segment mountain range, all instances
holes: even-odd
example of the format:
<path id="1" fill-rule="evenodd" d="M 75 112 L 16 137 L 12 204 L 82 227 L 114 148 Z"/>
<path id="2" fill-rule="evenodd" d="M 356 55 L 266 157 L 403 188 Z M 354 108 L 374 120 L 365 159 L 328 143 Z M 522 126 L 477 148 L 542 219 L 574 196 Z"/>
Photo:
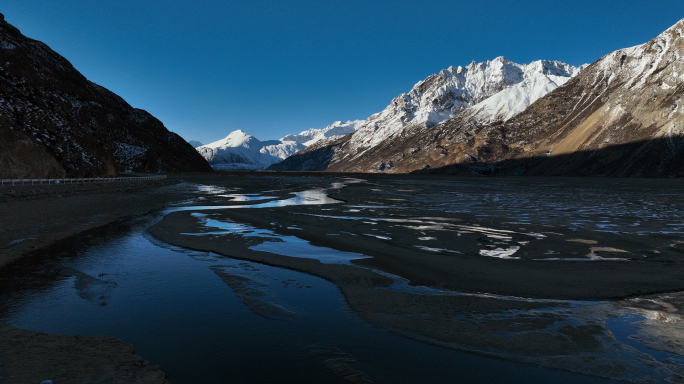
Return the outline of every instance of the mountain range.
<path id="1" fill-rule="evenodd" d="M 211 165 L 216 170 L 259 170 L 281 161 L 294 153 L 320 141 L 339 137 L 355 131 L 356 127 L 363 121 L 358 120 L 344 122 L 338 121 L 322 129 L 310 129 L 295 135 L 290 134 L 278 140 L 261 141 L 241 130 L 232 131 L 226 138 L 205 145 L 200 145 L 195 148 Z"/>
<path id="2" fill-rule="evenodd" d="M 319 160 L 295 158 L 269 168 L 273 170 L 324 170 L 328 167 L 352 169 L 354 163 L 360 169 L 378 148 L 392 146 L 408 137 L 418 135 L 443 122 L 463 114 L 473 121 L 488 124 L 494 121 L 507 120 L 524 110 L 532 103 L 552 90 L 562 85 L 582 71 L 586 66 L 575 67 L 561 62 L 540 60 L 527 64 L 516 64 L 502 57 L 498 57 L 493 60 L 480 63 L 473 62 L 465 67 L 450 67 L 417 83 L 409 93 L 399 95 L 381 112 L 371 116 L 360 125 L 354 134 L 345 139 L 346 152 L 340 157 L 332 157 L 328 163 L 327 153 Z M 301 153 L 307 153 L 327 146 L 328 142 L 320 142 Z M 379 168 L 370 170 L 385 171 Z M 391 169 L 393 163 L 387 163 Z M 311 155 L 319 156 L 320 152 Z"/>
<path id="3" fill-rule="evenodd" d="M 461 67 L 450 67 L 417 83 L 409 92 L 398 96 L 382 111 L 362 120 L 338 122 L 322 129 L 311 129 L 276 140 L 261 141 L 241 131 L 231 132 L 226 138 L 206 145 L 187 143 L 147 112 L 130 106 L 122 98 L 85 78 L 68 61 L 41 42 L 25 37 L 0 14 L 0 178 L 86 177 L 115 175 L 121 172 L 187 172 L 220 169 L 265 169 L 279 171 L 313 171 L 532 175 L 684 176 L 684 118 L 682 105 L 684 92 L 684 19 L 645 44 L 612 52 L 591 64 L 577 67 L 560 62 L 540 60 L 527 64 L 516 64 L 502 57 Z"/>
<path id="4" fill-rule="evenodd" d="M 682 100 L 684 89 L 684 19 L 644 45 L 614 51 L 588 66 L 576 68 L 556 62 L 534 62 L 523 68 L 500 57 L 492 61 L 444 71 L 417 84 L 409 94 L 398 97 L 381 113 L 370 117 L 354 133 L 332 141 L 313 145 L 268 168 L 274 170 L 318 170 L 353 172 L 437 172 L 467 174 L 538 175 L 684 176 L 684 154 L 682 150 L 684 123 Z M 465 83 L 449 79 L 464 72 Z M 440 114 L 456 116 L 437 123 Z M 441 96 L 430 100 L 422 96 L 429 93 Z M 449 87 L 450 81 L 461 87 Z"/>
<path id="5" fill-rule="evenodd" d="M 43 43 L 26 37 L 16 28 L 5 21 L 0 13 L 0 178 L 44 178 L 112 176 L 124 171 L 143 172 L 174 172 L 211 171 L 210 166 L 195 150 L 178 135 L 167 130 L 162 123 L 144 110 L 133 108 L 120 97 L 108 90 L 88 80 L 65 59 Z"/>
<path id="6" fill-rule="evenodd" d="M 351 138 L 350 142 L 358 158 L 363 159 L 364 153 L 382 142 L 392 142 L 394 135 L 407 130 L 431 127 L 456 116 L 477 104 L 477 109 L 472 111 L 471 118 L 475 120 L 488 121 L 507 119 L 522 111 L 533 102 L 578 74 L 584 67 L 576 67 L 556 61 L 536 61 L 527 65 L 516 64 L 501 56 L 493 60 L 480 63 L 472 63 L 465 67 L 451 67 L 416 84 L 410 92 L 397 97 L 381 112 L 373 115 L 364 121 L 358 120 L 345 123 L 337 122 L 323 129 L 311 129 L 296 135 L 287 135 L 278 141 L 260 142 L 249 135 L 233 132 L 225 139 L 196 148 L 215 169 L 262 169 L 272 165 L 271 169 L 280 169 L 278 163 L 296 152 L 312 146 L 316 148 L 340 137 L 359 130 Z"/>

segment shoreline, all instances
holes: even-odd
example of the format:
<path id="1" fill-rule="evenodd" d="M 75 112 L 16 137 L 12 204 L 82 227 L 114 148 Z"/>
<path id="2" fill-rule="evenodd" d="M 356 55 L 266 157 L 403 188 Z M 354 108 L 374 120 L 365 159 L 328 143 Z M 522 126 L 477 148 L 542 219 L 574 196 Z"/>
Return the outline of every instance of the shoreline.
<path id="1" fill-rule="evenodd" d="M 174 192 L 158 193 L 165 187 L 173 187 L 181 182 L 177 177 L 163 180 L 91 184 L 74 184 L 3 187 L 0 191 L 0 216 L 3 222 L 0 234 L 0 270 L 16 261 L 30 259 L 32 252 L 96 228 L 145 213 L 182 200 L 188 194 Z M 136 355 L 133 345 L 114 337 L 104 336 L 75 336 L 40 333 L 0 323 L 0 369 L 2 381 L 8 383 L 41 382 L 45 380 L 74 383 L 89 383 L 103 381 L 120 384 L 135 383 L 154 384 L 168 384 L 166 377 L 159 366 L 153 364 Z"/>
<path id="2" fill-rule="evenodd" d="M 59 240 L 65 239 L 82 232 L 155 209 L 176 201 L 178 197 L 173 194 L 160 194 L 155 192 L 164 187 L 169 187 L 179 183 L 178 179 L 170 178 L 165 180 L 126 182 L 119 183 L 44 185 L 5 187 L 0 188 L 0 216 L 2 220 L 2 230 L 0 234 L 0 268 L 16 260 L 29 255 L 32 250 L 43 248 Z"/>
<path id="3" fill-rule="evenodd" d="M 31 259 L 32 252 L 99 227 L 189 200 L 200 201 L 213 194 L 215 182 L 231 184 L 226 190 L 241 189 L 241 193 L 260 193 L 262 188 L 242 185 L 235 179 L 256 178 L 274 175 L 223 175 L 215 174 L 188 174 L 170 175 L 164 180 L 111 183 L 43 185 L 4 187 L 0 188 L 0 271 L 17 260 L 40 264 L 40 259 Z M 117 338 L 102 336 L 89 337 L 39 333 L 0 323 L 0 349 L 7 351 L 0 354 L 1 377 L 3 382 L 40 382 L 51 378 L 40 376 L 57 361 L 68 372 L 66 382 L 78 382 L 88 384 L 100 379 L 112 379 L 111 383 L 127 384 L 134 381 L 146 384 L 167 384 L 166 378 L 160 367 L 152 364 L 135 355 L 133 346 Z M 311 176 L 293 178 L 289 186 L 290 191 L 296 191 L 302 185 L 313 185 Z M 109 368 L 84 370 L 81 353 L 87 349 L 94 365 Z M 25 339 L 42 339 L 54 348 L 41 348 L 41 343 L 32 344 L 21 347 Z M 31 359 L 24 359 L 28 350 L 31 354 Z M 273 186 L 283 185 L 277 179 Z M 98 348 L 92 349 L 92 343 L 98 343 Z M 74 372 L 81 372 L 82 376 L 74 376 Z"/>

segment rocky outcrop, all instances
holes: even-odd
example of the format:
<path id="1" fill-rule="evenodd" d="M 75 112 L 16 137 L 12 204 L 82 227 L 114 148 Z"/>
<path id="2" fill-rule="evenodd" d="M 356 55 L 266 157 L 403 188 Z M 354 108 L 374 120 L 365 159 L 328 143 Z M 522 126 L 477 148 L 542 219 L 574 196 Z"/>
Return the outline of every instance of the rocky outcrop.
<path id="1" fill-rule="evenodd" d="M 484 121 L 473 118 L 480 110 L 477 105 L 462 112 L 459 116 L 428 129 L 404 129 L 389 140 L 382 141 L 359 156 L 349 141 L 317 148 L 307 148 L 284 162 L 303 164 L 316 157 L 316 151 L 328 152 L 329 162 L 322 168 L 331 171 L 382 172 L 437 172 L 477 174 L 534 175 L 676 176 L 684 176 L 684 44 L 684 19 L 647 43 L 608 54 L 585 69 L 577 76 L 532 104 L 521 113 L 505 121 Z M 281 170 L 288 164 L 281 163 Z"/>
<path id="2" fill-rule="evenodd" d="M 206 161 L 178 135 L 167 130 L 161 122 L 146 112 L 132 107 L 121 98 L 103 87 L 89 81 L 66 60 L 43 43 L 26 37 L 0 16 L 0 139 L 0 178 L 89 177 L 115 175 L 122 171 L 145 172 L 171 172 L 212 171 Z"/>

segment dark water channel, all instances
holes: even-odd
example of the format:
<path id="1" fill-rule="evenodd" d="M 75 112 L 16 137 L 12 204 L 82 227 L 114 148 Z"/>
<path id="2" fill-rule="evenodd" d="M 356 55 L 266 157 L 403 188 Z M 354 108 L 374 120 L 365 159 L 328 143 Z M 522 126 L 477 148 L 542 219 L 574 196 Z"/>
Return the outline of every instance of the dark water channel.
<path id="1" fill-rule="evenodd" d="M 106 226 L 60 242 L 0 271 L 0 320 L 14 326 L 42 332 L 75 335 L 106 335 L 118 337 L 134 345 L 139 355 L 161 366 L 171 383 L 345 383 L 338 370 L 379 383 L 590 383 L 607 381 L 582 375 L 470 354 L 422 343 L 373 326 L 349 310 L 339 290 L 329 282 L 303 273 L 170 246 L 150 237 L 144 231 L 161 217 L 159 213 Z"/>

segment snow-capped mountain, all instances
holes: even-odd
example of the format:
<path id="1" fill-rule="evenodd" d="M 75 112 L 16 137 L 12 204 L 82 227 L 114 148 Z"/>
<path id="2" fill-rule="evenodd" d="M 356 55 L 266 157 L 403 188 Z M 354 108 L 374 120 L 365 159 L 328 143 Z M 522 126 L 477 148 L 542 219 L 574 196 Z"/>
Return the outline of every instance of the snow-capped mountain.
<path id="1" fill-rule="evenodd" d="M 469 108 L 468 113 L 469 118 L 475 121 L 486 124 L 493 122 L 506 121 L 520 113 L 537 100 L 565 83 L 589 65 L 587 64 L 578 67 L 574 67 L 555 61 L 536 61 L 528 65 L 523 65 L 524 70 L 522 80 L 509 86 Z"/>
<path id="2" fill-rule="evenodd" d="M 357 120 L 344 122 L 338 121 L 322 129 L 311 129 L 302 132 L 296 135 L 288 135 L 282 138 L 281 141 L 295 141 L 302 144 L 307 147 L 322 140 L 346 135 L 355 131 L 364 121 L 362 120 Z"/>
<path id="3" fill-rule="evenodd" d="M 304 148 L 301 144 L 294 142 L 283 143 L 276 140 L 267 141 L 263 142 L 250 135 L 247 134 L 241 130 L 232 131 L 226 138 L 195 148 L 210 164 L 215 169 L 262 169 L 274 163 L 280 162 L 282 158 L 278 156 L 288 155 Z"/>
<path id="4" fill-rule="evenodd" d="M 525 82 L 519 82 L 520 87 L 513 86 L 467 109 L 457 116 L 431 128 L 422 129 L 403 129 L 364 152 L 362 159 L 346 137 L 324 146 L 315 145 L 290 157 L 271 169 L 294 170 L 298 169 L 367 172 L 432 172 L 515 175 L 592 175 L 630 177 L 637 176 L 684 176 L 684 43 L 684 19 L 645 44 L 616 51 L 603 57 L 557 88 L 538 99 L 521 112 L 511 117 L 506 111 L 515 110 L 516 103 L 500 102 L 504 100 L 526 100 L 507 96 L 519 92 Z M 363 133 L 362 126 L 353 136 Z"/>
<path id="5" fill-rule="evenodd" d="M 203 145 L 202 143 L 196 140 L 189 140 L 188 143 L 194 148 L 196 148 Z"/>
<path id="6" fill-rule="evenodd" d="M 489 122 L 509 119 L 519 113 L 536 100 L 580 73 L 583 67 L 577 67 L 556 61 L 536 61 L 529 64 L 517 64 L 498 56 L 495 60 L 478 63 L 473 62 L 465 67 L 450 67 L 417 83 L 410 91 L 395 98 L 383 111 L 373 115 L 359 125 L 354 134 L 344 142 L 345 151 L 330 159 L 330 166 L 340 162 L 340 167 L 352 167 L 352 163 L 366 161 L 370 151 L 376 150 L 381 146 L 391 146 L 395 142 L 435 126 L 466 111 L 473 120 Z M 288 169 L 289 165 L 286 161 L 272 169 Z M 308 152 L 325 144 L 321 142 L 309 146 Z M 308 164 L 320 169 L 321 165 Z"/>
<path id="7" fill-rule="evenodd" d="M 481 120 L 492 121 L 502 118 L 509 118 L 522 111 L 535 100 L 561 85 L 580 72 L 581 68 L 555 61 L 536 61 L 529 64 L 516 64 L 502 57 L 498 57 L 493 60 L 480 63 L 473 62 L 465 67 L 450 67 L 416 84 L 411 91 L 395 98 L 385 110 L 369 117 L 358 129 L 349 142 L 350 148 L 359 152 L 363 152 L 398 134 L 407 127 L 411 128 L 419 126 L 429 128 L 458 115 L 466 109 L 489 99 L 496 94 L 500 96 L 488 104 L 482 105 L 477 116 Z"/>
<path id="8" fill-rule="evenodd" d="M 338 121 L 322 129 L 310 129 L 295 135 L 290 134 L 278 140 L 261 141 L 241 130 L 233 131 L 225 138 L 209 144 L 198 146 L 196 149 L 210 164 L 215 170 L 239 169 L 252 170 L 262 169 L 279 162 L 296 152 L 322 140 L 333 139 L 353 132 L 362 120 L 343 122 Z"/>

